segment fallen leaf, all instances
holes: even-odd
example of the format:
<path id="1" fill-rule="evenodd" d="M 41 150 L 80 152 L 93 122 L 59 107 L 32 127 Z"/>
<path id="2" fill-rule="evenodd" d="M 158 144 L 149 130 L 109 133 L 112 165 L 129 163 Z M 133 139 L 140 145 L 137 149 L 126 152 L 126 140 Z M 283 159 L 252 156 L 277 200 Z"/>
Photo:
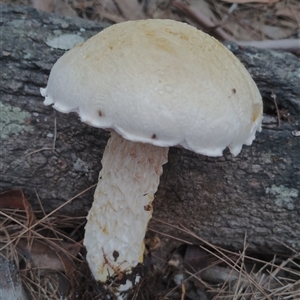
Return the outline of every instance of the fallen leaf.
<path id="1" fill-rule="evenodd" d="M 25 211 L 27 217 L 27 221 L 26 226 L 29 227 L 33 225 L 36 221 L 35 216 L 32 210 L 32 208 L 27 199 L 24 195 L 22 191 L 23 190 L 18 189 L 17 190 L 13 190 L 1 193 L 0 194 L 0 208 L 7 208 L 17 210 L 21 210 Z"/>
<path id="2" fill-rule="evenodd" d="M 50 13 L 52 13 L 54 10 L 54 0 L 32 0 L 32 6 L 37 9 L 43 11 Z"/>
<path id="3" fill-rule="evenodd" d="M 187 245 L 183 260 L 185 267 L 188 271 L 193 272 L 193 273 L 198 272 L 208 266 L 208 254 L 198 246 L 196 245 Z"/>
<path id="4" fill-rule="evenodd" d="M 76 11 L 73 9 L 72 9 L 70 5 L 64 1 L 60 0 L 56 0 L 55 3 L 54 9 L 54 13 L 60 16 L 69 17 L 75 17 L 76 15 Z"/>
<path id="5" fill-rule="evenodd" d="M 288 6 L 290 7 L 285 7 L 277 9 L 276 13 L 275 14 L 276 16 L 290 18 L 290 19 L 294 19 L 295 17 L 295 15 L 297 19 L 299 19 L 299 17 L 297 18 L 297 15 L 299 15 L 299 12 L 296 7 Z"/>
<path id="6" fill-rule="evenodd" d="M 76 266 L 71 256 L 76 256 L 81 248 L 80 244 L 74 244 L 59 242 L 47 239 L 42 240 L 36 239 L 29 241 L 25 238 L 21 238 L 17 243 L 17 247 L 21 254 L 31 263 L 33 268 L 48 269 L 59 271 L 64 271 L 68 278 L 73 279 Z M 65 249 L 72 249 L 72 253 L 63 251 Z"/>
<path id="7" fill-rule="evenodd" d="M 138 1 L 136 0 L 127 1 L 121 0 L 114 0 L 114 2 L 118 7 L 121 12 L 123 17 L 128 20 L 135 20 L 145 18 L 145 17 L 142 11 L 142 7 Z"/>
<path id="8" fill-rule="evenodd" d="M 292 34 L 293 30 L 294 29 L 283 28 L 283 27 L 267 25 L 264 25 L 260 27 L 264 36 L 271 39 L 283 39 L 287 38 Z"/>
<path id="9" fill-rule="evenodd" d="M 51 248 L 48 244 L 36 239 L 29 242 L 26 238 L 22 238 L 17 242 L 17 247 L 19 251 L 32 265 L 32 267 L 36 268 L 51 269 L 51 270 L 64 271 L 64 266 L 60 258 L 57 254 L 55 250 Z"/>

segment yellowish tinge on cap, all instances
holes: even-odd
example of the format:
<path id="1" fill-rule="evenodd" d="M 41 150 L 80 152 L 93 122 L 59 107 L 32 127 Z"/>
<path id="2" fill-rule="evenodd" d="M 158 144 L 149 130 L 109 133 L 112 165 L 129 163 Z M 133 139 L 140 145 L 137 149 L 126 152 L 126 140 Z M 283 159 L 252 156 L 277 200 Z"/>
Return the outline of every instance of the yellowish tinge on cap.
<path id="1" fill-rule="evenodd" d="M 59 59 L 52 69 L 47 88 L 41 90 L 46 105 L 53 104 L 54 108 L 64 113 L 72 111 L 78 112 L 82 121 L 96 127 L 105 128 L 112 128 L 128 140 L 152 144 L 164 147 L 179 145 L 198 153 L 211 156 L 220 156 L 227 146 L 235 156 L 239 153 L 243 144 L 250 144 L 255 137 L 255 132 L 261 128 L 262 114 L 262 102 L 260 94 L 252 78 L 236 57 L 225 47 L 212 37 L 189 25 L 171 20 L 141 20 L 126 22 L 111 26 L 88 40 L 83 44 L 72 49 Z"/>

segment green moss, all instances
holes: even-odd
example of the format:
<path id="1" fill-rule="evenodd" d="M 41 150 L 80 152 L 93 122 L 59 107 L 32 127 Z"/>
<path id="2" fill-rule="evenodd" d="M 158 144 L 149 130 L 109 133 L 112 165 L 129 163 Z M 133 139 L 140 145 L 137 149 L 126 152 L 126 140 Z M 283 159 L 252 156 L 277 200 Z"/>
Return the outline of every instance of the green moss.
<path id="1" fill-rule="evenodd" d="M 20 134 L 24 132 L 28 132 L 33 131 L 33 127 L 27 124 L 27 120 L 31 117 L 31 114 L 27 112 L 23 111 L 18 107 L 14 107 L 9 105 L 4 105 L 0 100 L 0 139 L 3 140 L 9 137 L 10 135 L 15 134 Z"/>

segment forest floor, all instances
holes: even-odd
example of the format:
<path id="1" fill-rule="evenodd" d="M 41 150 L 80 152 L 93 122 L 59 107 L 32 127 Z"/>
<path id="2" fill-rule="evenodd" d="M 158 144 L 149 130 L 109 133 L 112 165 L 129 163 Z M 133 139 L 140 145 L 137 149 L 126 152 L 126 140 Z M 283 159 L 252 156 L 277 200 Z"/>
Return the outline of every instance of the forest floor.
<path id="1" fill-rule="evenodd" d="M 147 274 L 137 287 L 129 299 L 209 300 L 207 299 L 223 300 L 227 299 L 246 300 L 270 299 L 275 300 L 283 299 L 300 300 L 300 255 L 287 248 L 288 256 L 284 257 L 280 256 L 248 253 L 246 237 L 244 248 L 238 253 L 212 245 L 198 237 L 199 245 L 191 245 L 183 240 L 179 241 L 169 237 L 169 246 L 162 243 L 158 234 L 150 233 L 145 241 L 147 250 L 145 255 L 149 265 Z M 299 55 L 299 42 L 300 6 L 298 0 L 222 0 L 180 0 L 176 1 L 166 0 L 10 0 L 2 0 L 0 3 L 30 5 L 47 12 L 67 16 L 75 16 L 96 21 L 112 24 L 129 20 L 152 18 L 167 18 L 186 22 L 212 35 L 221 41 L 230 40 L 265 48 L 270 47 L 267 41 L 273 41 L 271 48 L 290 51 Z M 19 268 L 19 274 L 29 299 L 39 300 L 54 299 L 113 299 L 108 297 L 109 292 L 94 281 L 85 260 L 85 251 L 82 245 L 84 232 L 85 216 L 76 218 L 60 215 L 59 211 L 47 215 L 42 209 L 36 212 L 32 211 L 29 203 L 21 191 L 11 191 L 0 195 L 0 219 L 1 255 L 14 261 Z M 179 228 L 189 234 L 194 235 L 185 228 Z M 28 239 L 31 245 L 29 250 L 27 243 Z"/>

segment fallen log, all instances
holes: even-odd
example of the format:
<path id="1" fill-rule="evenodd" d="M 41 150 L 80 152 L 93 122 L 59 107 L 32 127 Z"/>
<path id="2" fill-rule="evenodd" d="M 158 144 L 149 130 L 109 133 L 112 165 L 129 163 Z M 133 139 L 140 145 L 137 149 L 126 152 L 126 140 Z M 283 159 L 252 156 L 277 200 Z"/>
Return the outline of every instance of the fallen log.
<path id="1" fill-rule="evenodd" d="M 300 251 L 300 108 L 299 73 L 300 63 L 297 57 L 288 53 L 239 46 L 228 42 L 227 47 L 240 58 L 255 80 L 263 97 L 265 109 L 265 117 L 263 129 L 251 147 L 244 147 L 240 156 L 234 157 L 225 150 L 223 158 L 208 158 L 180 148 L 170 148 L 169 161 L 165 166 L 159 190 L 154 203 L 154 217 L 150 223 L 151 230 L 197 243 L 197 239 L 174 228 L 182 225 L 198 236 L 212 243 L 236 250 L 243 249 L 245 238 L 250 251 L 269 253 L 286 253 L 292 251 Z M 9 6 L 1 5 L 1 62 L 0 109 L 1 113 L 0 128 L 1 135 L 0 164 L 1 174 L 0 191 L 17 188 L 22 189 L 35 209 L 40 209 L 38 196 L 46 212 L 50 212 L 71 198 L 95 184 L 101 167 L 101 157 L 108 138 L 108 133 L 81 123 L 75 114 L 64 115 L 56 112 L 50 107 L 45 107 L 39 89 L 45 87 L 52 65 L 66 51 L 59 48 L 69 48 L 57 38 L 84 40 L 102 30 L 106 25 L 77 18 L 62 18 L 55 15 L 46 14 L 28 7 Z M 69 215 L 86 215 L 92 203 L 94 187 L 61 208 L 60 212 Z"/>

